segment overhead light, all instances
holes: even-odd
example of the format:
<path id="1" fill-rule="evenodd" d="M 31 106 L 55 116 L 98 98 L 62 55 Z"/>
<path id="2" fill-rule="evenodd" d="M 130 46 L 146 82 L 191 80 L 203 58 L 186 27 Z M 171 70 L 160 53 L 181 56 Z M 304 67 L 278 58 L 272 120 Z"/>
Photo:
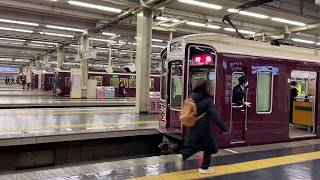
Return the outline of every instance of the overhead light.
<path id="1" fill-rule="evenodd" d="M 33 43 L 45 44 L 54 45 L 58 45 L 58 43 L 49 42 L 37 41 L 30 41 Z"/>
<path id="2" fill-rule="evenodd" d="M 30 62 L 30 60 L 26 59 L 16 59 L 13 61 L 18 62 Z"/>
<path id="3" fill-rule="evenodd" d="M 165 48 L 165 46 L 157 45 L 152 45 L 152 47 L 159 48 Z"/>
<path id="4" fill-rule="evenodd" d="M 83 29 L 73 28 L 60 26 L 50 25 L 46 25 L 47 28 L 53 29 L 64 30 L 68 31 L 81 32 L 85 32 L 85 30 Z"/>
<path id="5" fill-rule="evenodd" d="M 239 30 L 240 33 L 247 34 L 255 34 L 255 32 L 246 30 Z M 236 32 L 236 30 L 232 28 L 224 28 L 225 31 Z"/>
<path id="6" fill-rule="evenodd" d="M 75 37 L 73 35 L 63 34 L 56 33 L 46 32 L 39 32 L 40 34 L 45 35 L 53 36 L 66 37 L 71 37 L 69 38 Z"/>
<path id="7" fill-rule="evenodd" d="M 242 15 L 245 15 L 254 17 L 258 18 L 265 19 L 269 18 L 269 16 L 261 14 L 251 12 L 245 11 L 240 11 L 236 9 L 228 9 L 228 12 L 234 13 L 238 13 Z"/>
<path id="8" fill-rule="evenodd" d="M 44 47 L 46 45 L 40 44 L 31 44 L 33 43 L 27 45 L 31 46 L 40 47 Z"/>
<path id="9" fill-rule="evenodd" d="M 31 30 L 17 29 L 14 28 L 0 27 L 0 30 L 12 31 L 19 32 L 29 33 L 33 33 L 33 31 Z"/>
<path id="10" fill-rule="evenodd" d="M 109 43 L 114 43 L 116 42 L 112 40 L 102 39 L 93 38 L 93 41 L 108 42 Z"/>
<path id="11" fill-rule="evenodd" d="M 185 23 L 192 26 L 205 27 L 205 24 L 196 22 L 187 22 Z"/>
<path id="12" fill-rule="evenodd" d="M 161 16 L 156 18 L 158 20 L 165 21 L 169 21 L 169 18 Z"/>
<path id="13" fill-rule="evenodd" d="M 24 43 L 20 42 L 12 42 L 4 41 L 0 41 L 1 44 L 5 44 L 16 45 L 21 45 Z"/>
<path id="14" fill-rule="evenodd" d="M 275 21 L 288 24 L 300 26 L 305 26 L 306 24 L 301 22 L 289 20 L 280 18 L 272 18 L 273 21 Z"/>
<path id="15" fill-rule="evenodd" d="M 219 10 L 223 8 L 222 6 L 214 4 L 202 2 L 193 0 L 179 0 L 179 2 L 193 5 L 207 8 Z"/>
<path id="16" fill-rule="evenodd" d="M 1 38 L 0 36 L 0 40 L 6 40 L 15 41 L 19 41 L 24 42 L 26 40 L 21 39 L 7 38 Z"/>
<path id="17" fill-rule="evenodd" d="M 117 8 L 108 7 L 106 6 L 98 5 L 87 3 L 82 2 L 78 1 L 74 1 L 70 0 L 67 2 L 72 5 L 75 5 L 89 8 L 101 10 L 106 11 L 118 13 L 122 12 L 122 10 Z"/>
<path id="18" fill-rule="evenodd" d="M 35 23 L 28 22 L 22 21 L 11 20 L 5 19 L 0 19 L 0 22 L 8 23 L 15 24 L 25 25 L 32 26 L 39 26 L 39 24 Z"/>
<path id="19" fill-rule="evenodd" d="M 209 24 L 205 26 L 208 28 L 211 29 L 220 29 L 221 27 L 220 26 L 212 25 Z"/>
<path id="20" fill-rule="evenodd" d="M 0 58 L 0 61 L 13 61 L 13 59 L 11 58 Z"/>
<path id="21" fill-rule="evenodd" d="M 315 41 L 305 40 L 301 39 L 293 38 L 292 41 L 304 43 L 309 44 L 315 44 Z"/>
<path id="22" fill-rule="evenodd" d="M 103 32 L 102 31 L 102 35 L 111 36 L 117 36 L 117 35 L 113 33 Z"/>
<path id="23" fill-rule="evenodd" d="M 152 39 L 152 41 L 157 42 L 163 42 L 163 40 L 159 39 Z M 137 37 L 134 38 L 137 39 Z"/>

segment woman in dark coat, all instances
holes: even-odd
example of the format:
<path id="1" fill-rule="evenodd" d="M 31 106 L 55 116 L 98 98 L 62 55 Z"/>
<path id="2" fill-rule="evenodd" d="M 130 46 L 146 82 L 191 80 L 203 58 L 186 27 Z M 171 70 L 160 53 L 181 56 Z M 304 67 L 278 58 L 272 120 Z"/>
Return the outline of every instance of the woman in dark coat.
<path id="1" fill-rule="evenodd" d="M 123 81 L 122 80 L 119 84 L 119 88 L 118 86 L 119 92 L 119 98 L 125 98 L 125 85 Z"/>
<path id="2" fill-rule="evenodd" d="M 197 107 L 198 115 L 203 115 L 201 114 L 206 113 L 206 115 L 199 119 L 197 121 L 194 127 L 190 128 L 189 133 L 187 139 L 186 147 L 180 151 L 183 161 L 184 161 L 194 154 L 199 151 L 204 151 L 204 155 L 202 165 L 198 172 L 203 173 L 211 173 L 215 171 L 209 168 L 210 164 L 211 154 L 218 153 L 217 144 L 213 136 L 212 125 L 213 121 L 222 131 L 227 132 L 227 129 L 221 117 L 213 103 L 213 99 L 207 91 L 208 83 L 206 80 L 198 80 L 197 85 L 194 89 L 191 95 L 192 100 L 197 103 Z"/>

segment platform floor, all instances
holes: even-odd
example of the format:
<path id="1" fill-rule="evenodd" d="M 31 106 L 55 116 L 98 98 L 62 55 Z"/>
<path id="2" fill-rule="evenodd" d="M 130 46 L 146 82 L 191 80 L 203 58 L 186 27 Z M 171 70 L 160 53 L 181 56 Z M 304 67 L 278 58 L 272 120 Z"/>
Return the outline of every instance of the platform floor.
<path id="1" fill-rule="evenodd" d="M 190 179 L 235 180 L 318 180 L 320 176 L 320 144 L 320 140 L 309 140 L 302 141 L 264 145 L 244 147 L 220 150 L 219 153 L 212 157 L 213 165 L 216 171 L 214 174 L 200 175 L 197 170 L 198 164 L 197 154 L 189 159 L 185 164 L 183 170 L 177 170 L 175 164 L 177 157 L 176 155 L 159 156 L 126 160 L 65 167 L 21 172 L 13 174 L 0 175 L 0 179 L 13 180 L 20 180 L 24 179 L 37 180 L 41 179 L 62 180 L 68 180 L 73 179 L 80 180 L 121 180 L 126 179 L 149 180 L 185 180 Z"/>
<path id="2" fill-rule="evenodd" d="M 12 85 L 0 84 L 0 108 L 27 108 L 50 107 L 102 107 L 125 106 L 135 106 L 135 99 L 131 98 L 123 99 L 114 98 L 116 99 L 71 99 L 68 97 L 56 97 L 52 95 L 52 91 L 43 91 L 39 89 L 27 90 L 23 90 L 21 85 Z"/>
<path id="3" fill-rule="evenodd" d="M 110 132 L 122 132 L 127 133 L 130 131 L 134 131 L 151 130 L 155 131 L 158 124 L 159 116 L 158 114 L 141 114 L 135 113 L 135 107 L 116 107 L 108 108 L 96 107 L 94 108 L 62 108 L 64 109 L 54 108 L 22 109 L 21 110 L 13 109 L 0 109 L 0 146 L 7 145 L 1 140 L 6 140 L 10 143 L 23 143 L 22 138 L 24 138 L 60 136 L 59 140 L 69 137 L 65 135 L 103 133 L 107 135 L 113 134 Z"/>

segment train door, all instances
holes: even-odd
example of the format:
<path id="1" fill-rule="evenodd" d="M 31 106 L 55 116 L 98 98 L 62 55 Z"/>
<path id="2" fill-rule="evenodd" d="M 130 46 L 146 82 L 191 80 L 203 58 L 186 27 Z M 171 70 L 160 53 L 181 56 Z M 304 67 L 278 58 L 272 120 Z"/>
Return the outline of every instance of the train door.
<path id="1" fill-rule="evenodd" d="M 316 130 L 316 109 L 317 83 L 317 73 L 310 71 L 304 71 L 294 70 L 291 74 L 290 86 L 291 84 L 290 93 L 289 130 L 289 138 L 299 138 L 304 137 L 315 136 Z"/>
<path id="2" fill-rule="evenodd" d="M 179 114 L 181 110 L 183 99 L 183 92 L 184 86 L 183 79 L 183 62 L 181 61 L 172 61 L 168 63 L 168 85 L 170 89 L 169 90 L 169 96 L 167 99 L 168 105 L 169 111 L 168 109 L 169 118 L 167 118 L 168 122 L 167 123 L 168 128 L 169 126 L 169 131 L 175 133 L 182 133 L 182 128 L 181 123 L 179 119 Z"/>
<path id="3" fill-rule="evenodd" d="M 230 112 L 230 125 L 229 129 L 231 137 L 231 144 L 242 143 L 246 142 L 245 141 L 245 133 L 246 129 L 247 117 L 248 108 L 247 106 L 239 105 L 241 106 L 231 103 Z M 233 90 L 238 84 L 238 78 L 246 75 L 246 71 L 239 71 L 237 72 L 233 72 L 232 75 L 232 84 Z M 246 94 L 243 101 L 247 102 L 248 90 L 249 89 L 245 89 Z M 231 93 L 231 100 L 233 96 L 233 93 Z"/>

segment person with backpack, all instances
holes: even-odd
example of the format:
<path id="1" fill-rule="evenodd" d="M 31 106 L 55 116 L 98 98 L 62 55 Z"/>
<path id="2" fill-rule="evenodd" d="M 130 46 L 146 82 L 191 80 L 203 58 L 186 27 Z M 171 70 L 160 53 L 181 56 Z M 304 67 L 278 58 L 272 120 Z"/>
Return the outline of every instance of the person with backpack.
<path id="1" fill-rule="evenodd" d="M 211 154 L 214 154 L 218 152 L 217 143 L 216 143 L 212 129 L 212 122 L 214 122 L 222 131 L 226 132 L 228 131 L 221 117 L 213 103 L 214 101 L 207 91 L 208 87 L 208 81 L 203 79 L 198 79 L 196 85 L 191 94 L 190 98 L 185 100 L 182 110 L 179 117 L 183 125 L 190 128 L 185 147 L 180 151 L 179 159 L 177 166 L 181 167 L 183 162 L 185 161 L 194 154 L 200 151 L 204 151 L 203 161 L 200 170 L 199 168 L 199 173 L 213 173 L 214 171 L 211 167 L 210 169 Z"/>

